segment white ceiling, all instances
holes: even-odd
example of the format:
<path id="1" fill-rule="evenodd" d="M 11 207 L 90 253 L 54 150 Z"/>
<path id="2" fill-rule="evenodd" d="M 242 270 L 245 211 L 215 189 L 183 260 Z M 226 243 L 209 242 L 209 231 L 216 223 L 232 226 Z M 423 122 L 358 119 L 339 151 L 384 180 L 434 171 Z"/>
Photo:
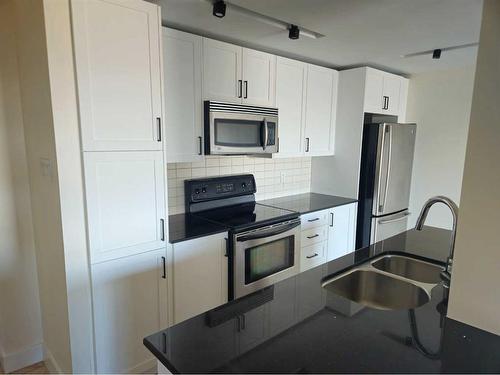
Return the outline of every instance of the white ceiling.
<path id="1" fill-rule="evenodd" d="M 477 47 L 444 52 L 440 60 L 433 60 L 429 55 L 402 59 L 401 55 L 427 50 L 477 42 L 479 38 L 482 6 L 482 0 L 231 0 L 227 2 L 321 33 L 324 37 L 316 40 L 304 37 L 294 41 L 289 39 L 286 32 L 244 15 L 231 13 L 229 8 L 224 18 L 219 19 L 211 15 L 211 5 L 205 0 L 157 0 L 162 6 L 162 18 L 165 25 L 282 55 L 337 68 L 366 65 L 382 68 L 398 73 L 411 74 L 471 65 L 475 63 Z"/>

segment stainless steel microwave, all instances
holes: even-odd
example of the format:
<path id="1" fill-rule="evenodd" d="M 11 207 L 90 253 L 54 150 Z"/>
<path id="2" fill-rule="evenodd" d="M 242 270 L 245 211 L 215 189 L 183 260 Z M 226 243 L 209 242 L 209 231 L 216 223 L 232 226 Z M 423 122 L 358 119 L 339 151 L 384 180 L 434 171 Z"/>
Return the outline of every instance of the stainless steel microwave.
<path id="1" fill-rule="evenodd" d="M 205 101 L 204 108 L 205 155 L 243 155 L 270 154 L 278 152 L 278 109 L 274 108 L 243 105 L 230 103 L 210 101 Z"/>

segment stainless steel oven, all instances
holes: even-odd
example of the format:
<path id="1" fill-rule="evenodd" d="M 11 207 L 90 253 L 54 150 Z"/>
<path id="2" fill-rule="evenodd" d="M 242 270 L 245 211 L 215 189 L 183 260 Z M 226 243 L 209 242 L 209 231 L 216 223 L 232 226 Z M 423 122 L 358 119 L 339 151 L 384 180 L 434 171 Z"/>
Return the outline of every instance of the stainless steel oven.
<path id="1" fill-rule="evenodd" d="M 237 155 L 254 154 L 271 154 L 278 151 L 278 108 L 261 107 L 210 101 L 205 101 L 205 154 Z"/>
<path id="2" fill-rule="evenodd" d="M 282 222 L 239 233 L 233 235 L 233 252 L 234 259 L 232 263 L 233 269 L 233 284 L 234 298 L 238 298 L 278 282 L 299 273 L 300 229 L 300 218 Z"/>

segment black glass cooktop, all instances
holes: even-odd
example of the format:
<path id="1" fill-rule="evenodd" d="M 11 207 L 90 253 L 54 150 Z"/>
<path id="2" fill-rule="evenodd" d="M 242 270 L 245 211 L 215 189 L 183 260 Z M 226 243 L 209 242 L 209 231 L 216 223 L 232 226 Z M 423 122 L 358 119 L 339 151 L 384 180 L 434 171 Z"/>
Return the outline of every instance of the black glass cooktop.
<path id="1" fill-rule="evenodd" d="M 223 225 L 234 230 L 248 229 L 255 226 L 261 226 L 299 217 L 299 213 L 279 208 L 262 205 L 257 203 L 251 202 L 251 203 L 229 206 L 222 208 L 214 209 L 196 213 L 195 215 L 207 220 Z"/>

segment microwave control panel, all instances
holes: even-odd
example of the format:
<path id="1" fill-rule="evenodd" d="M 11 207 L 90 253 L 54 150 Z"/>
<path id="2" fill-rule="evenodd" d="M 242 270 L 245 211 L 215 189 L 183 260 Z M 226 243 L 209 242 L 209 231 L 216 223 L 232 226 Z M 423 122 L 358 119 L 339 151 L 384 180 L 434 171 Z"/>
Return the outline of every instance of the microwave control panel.
<path id="1" fill-rule="evenodd" d="M 233 176 L 225 176 L 219 177 L 185 180 L 185 186 L 186 202 L 187 204 L 191 203 L 207 201 L 218 199 L 235 197 L 237 196 L 254 194 L 256 190 L 255 180 L 253 175 L 237 175 Z"/>

